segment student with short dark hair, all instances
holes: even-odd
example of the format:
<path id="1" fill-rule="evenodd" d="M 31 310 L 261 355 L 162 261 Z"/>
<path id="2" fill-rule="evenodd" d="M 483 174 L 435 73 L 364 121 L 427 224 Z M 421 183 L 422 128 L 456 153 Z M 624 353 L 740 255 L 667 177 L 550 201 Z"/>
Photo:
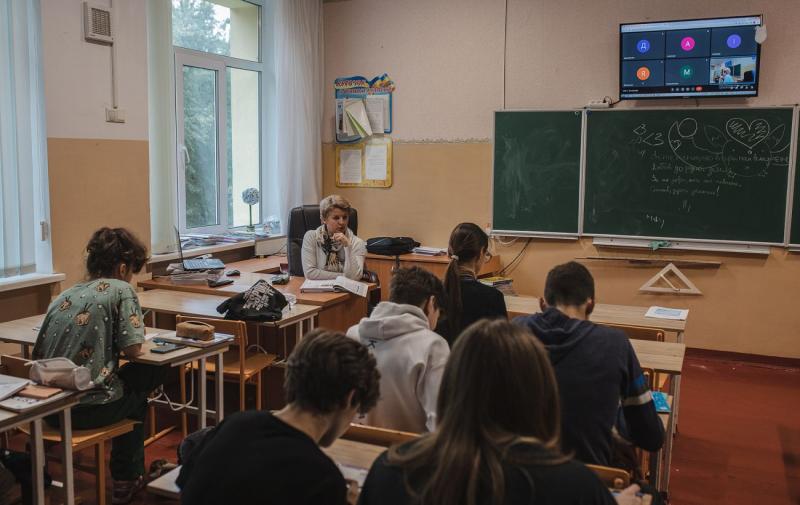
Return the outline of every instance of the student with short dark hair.
<path id="1" fill-rule="evenodd" d="M 448 254 L 451 260 L 446 271 L 444 286 L 447 298 L 444 317 L 436 328 L 437 333 L 445 337 L 451 347 L 462 330 L 474 322 L 484 318 L 507 318 L 507 311 L 503 294 L 493 287 L 485 285 L 478 281 L 477 277 L 482 267 L 491 257 L 489 250 L 489 238 L 485 231 L 473 223 L 461 223 L 454 228 L 449 239 Z"/>
<path id="2" fill-rule="evenodd" d="M 634 445 L 649 451 L 660 450 L 664 439 L 663 425 L 657 415 L 648 386 L 635 353 L 627 337 L 622 331 L 595 324 L 587 320 L 595 305 L 594 279 L 588 269 L 579 263 L 573 261 L 554 267 L 547 275 L 540 313 L 515 319 L 514 323 L 530 329 L 546 346 L 559 384 L 564 451 L 574 451 L 576 458 L 588 464 L 612 465 L 612 430 L 617 422 L 619 408 L 621 404 L 627 433 Z"/>
<path id="3" fill-rule="evenodd" d="M 437 406 L 438 420 L 436 431 L 384 452 L 372 465 L 361 493 L 360 505 L 459 505 L 463 504 L 612 505 L 614 500 L 597 476 L 583 465 L 562 454 L 560 449 L 558 393 L 554 376 L 545 349 L 528 331 L 505 320 L 483 320 L 467 328 L 456 341 L 443 375 Z"/>
<path id="4" fill-rule="evenodd" d="M 355 500 L 355 489 L 349 490 L 337 465 L 319 448 L 329 446 L 346 431 L 352 418 L 358 413 L 365 413 L 375 405 L 379 395 L 379 375 L 373 358 L 366 347 L 338 332 L 318 329 L 304 335 L 289 357 L 285 374 L 286 406 L 278 412 L 258 411 L 236 412 L 209 432 L 184 463 L 176 483 L 182 488 L 181 501 L 183 505 L 253 504 L 257 503 L 311 505 L 321 504 L 342 505 Z"/>
<path id="5" fill-rule="evenodd" d="M 376 358 L 378 369 L 381 373 L 381 397 L 374 409 L 367 414 L 365 422 L 369 425 L 417 433 L 432 430 L 435 425 L 435 408 L 442 373 L 449 354 L 449 347 L 446 341 L 432 330 L 436 325 L 444 297 L 442 282 L 431 273 L 419 267 L 397 269 L 393 275 L 390 285 L 390 300 L 377 305 L 371 315 L 349 329 L 347 334 L 367 346 Z"/>
<path id="6" fill-rule="evenodd" d="M 112 499 L 114 504 L 127 504 L 144 485 L 144 422 L 149 394 L 164 381 L 166 368 L 130 362 L 119 368 L 119 352 L 130 358 L 139 355 L 144 338 L 144 319 L 135 290 L 130 283 L 134 273 L 138 273 L 147 261 L 147 249 L 132 233 L 123 228 L 101 228 L 94 233 L 86 247 L 87 280 L 64 291 L 52 302 L 39 332 L 33 351 L 33 359 L 64 357 L 90 370 L 95 387 L 82 398 L 80 405 L 72 410 L 72 426 L 77 429 L 93 429 L 113 424 L 126 418 L 138 421 L 132 431 L 113 438 L 110 467 L 114 483 Z M 57 425 L 58 417 L 47 418 L 48 423 Z"/>

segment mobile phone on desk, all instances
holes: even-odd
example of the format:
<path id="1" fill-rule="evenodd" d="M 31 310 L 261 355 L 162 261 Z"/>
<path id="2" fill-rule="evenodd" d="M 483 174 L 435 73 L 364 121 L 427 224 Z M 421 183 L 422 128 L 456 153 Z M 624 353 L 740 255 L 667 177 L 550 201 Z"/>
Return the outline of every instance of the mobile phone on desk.
<path id="1" fill-rule="evenodd" d="M 160 343 L 164 341 L 158 341 L 156 346 L 150 349 L 151 353 L 164 354 L 178 350 L 186 347 L 186 345 L 171 343 Z"/>
<path id="2" fill-rule="evenodd" d="M 235 281 L 232 279 L 220 279 L 215 281 L 209 280 L 208 281 L 208 286 L 211 287 L 218 287 L 230 284 L 231 284 Z"/>
<path id="3" fill-rule="evenodd" d="M 270 280 L 271 284 L 283 285 L 288 284 L 290 278 L 288 273 L 280 273 L 282 274 L 277 274 L 272 276 Z"/>

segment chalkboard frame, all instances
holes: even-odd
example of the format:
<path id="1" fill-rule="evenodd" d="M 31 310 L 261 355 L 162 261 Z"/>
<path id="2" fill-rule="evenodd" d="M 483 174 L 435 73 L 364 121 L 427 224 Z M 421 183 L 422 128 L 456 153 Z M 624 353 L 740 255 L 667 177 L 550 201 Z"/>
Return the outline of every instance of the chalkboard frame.
<path id="1" fill-rule="evenodd" d="M 492 171 L 490 189 L 490 218 L 492 223 L 491 236 L 531 237 L 558 240 L 567 240 L 576 241 L 580 239 L 582 235 L 583 217 L 583 199 L 585 158 L 586 144 L 585 140 L 586 130 L 586 111 L 582 108 L 516 108 L 512 109 L 497 109 L 492 112 Z M 508 113 L 510 112 L 570 112 L 580 114 L 581 119 L 580 134 L 579 186 L 578 214 L 577 215 L 576 232 L 565 232 L 494 229 L 495 218 L 494 213 L 495 168 L 496 118 L 498 113 Z"/>
<path id="2" fill-rule="evenodd" d="M 794 213 L 794 203 L 795 197 L 794 192 L 798 184 L 800 184 L 800 173 L 797 166 L 798 160 L 798 152 L 800 141 L 800 107 L 795 105 L 792 128 L 792 138 L 794 141 L 790 149 L 790 155 L 789 166 L 790 178 L 788 186 L 787 204 L 785 226 L 785 247 L 796 252 L 800 251 L 800 242 L 794 244 L 791 237 L 794 219 L 800 220 L 800 211 L 797 216 Z M 796 210 L 800 210 L 800 207 Z"/>
<path id="3" fill-rule="evenodd" d="M 700 107 L 629 107 L 614 109 L 605 109 L 598 112 L 603 113 L 608 113 L 642 111 L 654 111 L 663 110 L 667 111 L 694 110 L 705 111 L 755 109 L 789 109 L 792 113 L 790 143 L 790 156 L 787 177 L 786 211 L 784 221 L 784 234 L 783 241 L 775 242 L 748 241 L 676 237 L 666 236 L 649 236 L 614 234 L 607 234 L 586 232 L 583 227 L 584 214 L 581 214 L 581 237 L 592 237 L 602 239 L 626 239 L 638 241 L 659 241 L 701 244 L 708 244 L 708 249 L 713 251 L 715 243 L 724 246 L 761 246 L 784 247 L 789 246 L 788 230 L 791 225 L 790 217 L 792 204 L 792 192 L 794 184 L 795 160 L 798 138 L 798 105 L 753 105 L 751 106 L 722 106 Z M 586 141 L 586 132 L 588 128 L 588 116 L 593 110 L 586 110 L 586 119 L 584 123 L 584 141 Z M 582 166 L 583 173 L 582 178 L 586 176 L 586 162 Z M 582 193 L 581 197 L 584 201 L 586 195 Z M 584 153 L 587 146 L 583 146 Z M 796 246 L 800 249 L 800 243 Z"/>

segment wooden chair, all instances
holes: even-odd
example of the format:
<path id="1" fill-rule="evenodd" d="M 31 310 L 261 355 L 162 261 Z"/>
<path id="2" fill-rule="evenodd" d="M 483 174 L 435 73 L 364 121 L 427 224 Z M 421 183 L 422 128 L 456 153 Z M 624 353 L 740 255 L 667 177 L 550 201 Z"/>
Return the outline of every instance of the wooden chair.
<path id="1" fill-rule="evenodd" d="M 632 325 L 614 324 L 605 324 L 605 326 L 618 329 L 622 331 L 627 335 L 629 339 L 656 341 L 662 342 L 665 341 L 665 331 L 662 329 Z"/>
<path id="2" fill-rule="evenodd" d="M 238 382 L 239 386 L 239 407 L 242 411 L 246 409 L 245 400 L 245 384 L 251 380 L 256 386 L 256 409 L 261 410 L 262 406 L 262 371 L 276 363 L 277 356 L 259 351 L 253 352 L 247 352 L 248 342 L 246 322 L 218 319 L 192 317 L 177 315 L 176 323 L 187 321 L 197 321 L 213 325 L 216 332 L 233 335 L 234 337 L 233 343 L 237 348 L 227 352 L 223 357 L 223 377 L 225 381 Z M 209 360 L 206 364 L 207 371 L 214 373 L 217 364 L 213 361 Z M 181 379 L 181 389 L 182 403 L 185 403 L 185 381 Z M 182 416 L 185 424 L 186 412 L 183 411 Z M 218 406 L 215 408 L 222 408 L 225 406 Z"/>
<path id="3" fill-rule="evenodd" d="M 600 465 L 588 464 L 586 466 L 597 474 L 601 481 L 609 488 L 619 490 L 626 488 L 630 485 L 630 474 L 626 471 L 622 469 Z"/>
<path id="4" fill-rule="evenodd" d="M 613 324 L 606 324 L 606 326 L 618 329 L 622 331 L 631 339 L 664 342 L 666 332 L 662 329 L 631 325 Z M 668 374 L 659 374 L 653 373 L 650 388 L 652 390 L 663 390 L 667 385 L 669 378 Z"/>
<path id="5" fill-rule="evenodd" d="M 82 430 L 73 429 L 72 436 L 72 443 L 73 453 L 89 449 L 94 449 L 95 457 L 95 466 L 75 465 L 75 468 L 95 475 L 95 488 L 98 505 L 106 505 L 106 469 L 105 446 L 106 442 L 118 436 L 131 432 L 138 422 L 126 419 L 113 424 L 96 429 Z M 59 430 L 51 427 L 43 422 L 43 440 L 56 446 L 62 442 Z M 20 429 L 29 435 L 27 427 Z"/>
<path id="6" fill-rule="evenodd" d="M 342 436 L 342 438 L 359 442 L 388 447 L 406 442 L 417 438 L 419 434 L 370 426 L 351 423 L 349 428 Z"/>

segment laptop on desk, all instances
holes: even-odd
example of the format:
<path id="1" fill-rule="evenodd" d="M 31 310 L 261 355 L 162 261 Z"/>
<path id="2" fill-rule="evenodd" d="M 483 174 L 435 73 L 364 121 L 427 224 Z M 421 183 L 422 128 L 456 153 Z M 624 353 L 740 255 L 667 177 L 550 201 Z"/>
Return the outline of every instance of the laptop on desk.
<path id="1" fill-rule="evenodd" d="M 185 271 L 198 271 L 216 269 L 225 269 L 225 264 L 220 260 L 215 258 L 201 259 L 196 258 L 188 259 L 184 259 L 182 251 L 181 237 L 179 231 L 176 226 L 175 230 L 177 241 L 179 254 L 182 266 Z"/>

